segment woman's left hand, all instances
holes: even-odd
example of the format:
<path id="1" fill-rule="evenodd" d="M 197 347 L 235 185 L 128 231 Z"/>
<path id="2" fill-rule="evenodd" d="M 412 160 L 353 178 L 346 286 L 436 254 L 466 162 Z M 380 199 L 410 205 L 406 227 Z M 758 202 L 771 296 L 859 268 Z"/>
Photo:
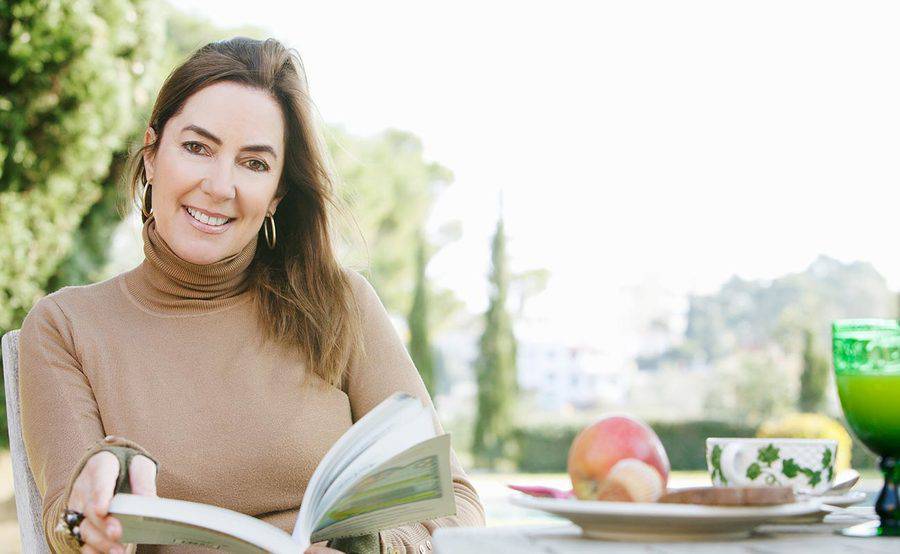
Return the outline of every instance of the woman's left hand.
<path id="1" fill-rule="evenodd" d="M 330 548 L 326 546 L 327 541 L 321 541 L 313 544 L 306 550 L 304 554 L 344 554 L 343 552 L 335 549 Z"/>

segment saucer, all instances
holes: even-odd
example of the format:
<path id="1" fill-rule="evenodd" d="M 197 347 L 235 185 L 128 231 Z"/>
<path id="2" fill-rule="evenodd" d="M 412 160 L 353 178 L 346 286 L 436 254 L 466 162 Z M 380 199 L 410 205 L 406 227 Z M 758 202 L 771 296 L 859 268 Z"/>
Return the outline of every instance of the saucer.
<path id="1" fill-rule="evenodd" d="M 586 537 L 600 539 L 626 541 L 682 541 L 732 539 L 748 537 L 755 527 L 778 518 L 793 516 L 807 516 L 820 512 L 821 501 L 815 500 L 803 500 L 789 504 L 766 506 L 718 506 L 683 504 L 613 502 L 531 497 L 525 494 L 511 495 L 508 501 L 518 506 L 542 511 L 568 519 L 580 527 Z"/>
<path id="2" fill-rule="evenodd" d="M 866 493 L 862 491 L 850 491 L 846 493 L 838 495 L 826 495 L 815 497 L 810 497 L 810 499 L 817 500 L 822 504 L 843 508 L 856 504 L 865 500 L 866 496 Z"/>

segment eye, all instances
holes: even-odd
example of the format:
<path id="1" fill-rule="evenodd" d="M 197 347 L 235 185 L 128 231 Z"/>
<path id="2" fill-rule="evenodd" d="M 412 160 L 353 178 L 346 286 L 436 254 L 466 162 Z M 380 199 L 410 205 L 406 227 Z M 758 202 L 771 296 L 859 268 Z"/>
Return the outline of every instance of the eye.
<path id="1" fill-rule="evenodd" d="M 194 154 L 202 154 L 202 150 L 205 148 L 203 144 L 195 141 L 189 141 L 182 144 L 185 149 Z"/>
<path id="2" fill-rule="evenodd" d="M 253 159 L 248 162 L 248 165 L 255 163 L 259 165 L 249 167 L 254 171 L 259 172 L 263 172 L 268 171 L 269 167 L 266 163 L 257 159 Z"/>

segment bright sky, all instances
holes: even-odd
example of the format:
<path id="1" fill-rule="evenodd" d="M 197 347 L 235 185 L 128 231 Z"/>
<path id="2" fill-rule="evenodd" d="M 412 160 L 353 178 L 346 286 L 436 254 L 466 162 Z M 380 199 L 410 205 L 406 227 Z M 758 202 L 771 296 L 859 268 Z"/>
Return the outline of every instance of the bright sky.
<path id="1" fill-rule="evenodd" d="M 308 2 L 179 0 L 179 4 L 222 25 L 256 24 L 300 51 L 310 80 L 311 94 L 326 122 L 343 123 L 352 133 L 369 134 L 390 126 L 412 131 L 424 140 L 427 156 L 454 170 L 456 180 L 437 206 L 433 224 L 460 219 L 465 236 L 434 259 L 429 273 L 479 311 L 485 307 L 489 238 L 496 220 L 498 191 L 502 186 L 513 269 L 546 268 L 553 274 L 547 291 L 530 305 L 531 314 L 546 317 L 555 334 L 591 342 L 616 329 L 622 313 L 620 287 L 650 278 L 679 293 L 712 291 L 734 273 L 747 278 L 770 278 L 805 268 L 820 252 L 847 261 L 870 260 L 895 289 L 900 288 L 900 256 L 898 252 L 900 145 L 900 4 L 888 2 L 778 1 L 698 1 L 546 2 Z"/>

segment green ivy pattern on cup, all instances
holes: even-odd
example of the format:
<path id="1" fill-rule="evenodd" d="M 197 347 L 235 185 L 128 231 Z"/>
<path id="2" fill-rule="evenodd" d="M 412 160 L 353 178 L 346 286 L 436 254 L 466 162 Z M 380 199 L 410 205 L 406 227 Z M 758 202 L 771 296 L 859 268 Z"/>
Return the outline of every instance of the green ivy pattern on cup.
<path id="1" fill-rule="evenodd" d="M 722 448 L 718 445 L 714 445 L 711 451 L 710 455 L 712 470 L 711 476 L 714 482 L 717 477 L 722 484 L 727 486 L 728 482 L 723 473 L 721 467 L 721 462 Z"/>
<path id="2" fill-rule="evenodd" d="M 824 449 L 821 464 L 821 469 L 816 470 L 812 468 L 800 466 L 793 458 L 781 459 L 780 450 L 771 443 L 758 450 L 756 461 L 750 464 L 746 471 L 747 478 L 754 482 L 761 476 L 766 485 L 782 485 L 781 475 L 791 480 L 801 474 L 806 475 L 807 483 L 810 487 L 816 487 L 825 475 L 830 482 L 833 477 L 833 457 L 832 452 L 829 448 Z M 781 460 L 780 468 L 774 464 Z M 721 477 L 721 467 L 717 469 Z M 715 457 L 715 446 L 712 456 Z M 718 466 L 714 460 L 714 468 Z M 723 484 L 726 480 L 722 476 Z"/>
<path id="3" fill-rule="evenodd" d="M 835 457 L 837 442 L 830 439 L 778 438 L 740 438 L 712 437 L 707 439 L 707 464 L 713 486 L 790 486 L 798 493 L 823 494 L 833 481 Z"/>

